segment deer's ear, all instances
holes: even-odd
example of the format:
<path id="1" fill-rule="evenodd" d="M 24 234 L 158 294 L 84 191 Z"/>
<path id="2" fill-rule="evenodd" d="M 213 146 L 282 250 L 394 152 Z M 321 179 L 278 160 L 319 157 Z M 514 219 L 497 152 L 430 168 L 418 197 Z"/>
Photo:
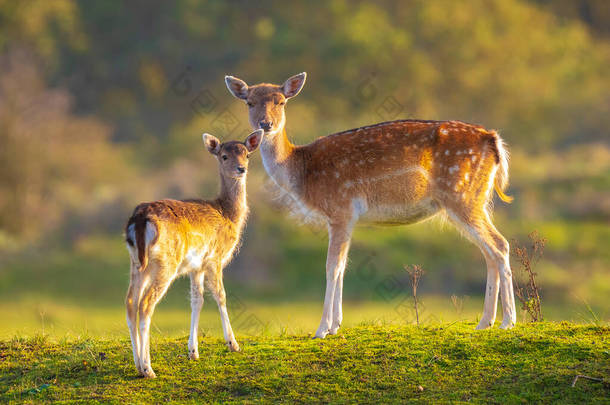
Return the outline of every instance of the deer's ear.
<path id="1" fill-rule="evenodd" d="M 242 80 L 232 76 L 225 76 L 225 82 L 228 89 L 236 98 L 245 100 L 247 97 L 248 89 L 248 85 Z"/>
<path id="2" fill-rule="evenodd" d="M 209 152 L 214 155 L 218 155 L 220 151 L 221 142 L 215 137 L 214 136 L 207 133 L 202 134 L 203 141 L 204 143 Z"/>
<path id="3" fill-rule="evenodd" d="M 264 132 L 262 129 L 258 129 L 250 134 L 246 139 L 244 143 L 249 153 L 255 150 L 259 147 L 259 146 L 261 142 Z"/>
<path id="4" fill-rule="evenodd" d="M 287 79 L 281 87 L 283 93 L 286 98 L 291 98 L 299 94 L 305 83 L 306 77 L 307 76 L 305 72 L 301 72 L 303 73 L 298 74 Z"/>

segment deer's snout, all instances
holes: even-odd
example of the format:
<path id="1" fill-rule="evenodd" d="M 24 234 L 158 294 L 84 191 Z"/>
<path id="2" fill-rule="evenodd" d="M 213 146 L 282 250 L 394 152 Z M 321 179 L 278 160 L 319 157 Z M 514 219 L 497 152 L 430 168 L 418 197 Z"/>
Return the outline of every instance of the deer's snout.
<path id="1" fill-rule="evenodd" d="M 271 129 L 273 125 L 272 121 L 262 120 L 259 123 L 259 127 L 264 130 L 267 131 L 271 130 Z"/>
<path id="2" fill-rule="evenodd" d="M 246 172 L 246 168 L 243 166 L 238 166 L 237 169 L 238 173 L 242 174 Z"/>

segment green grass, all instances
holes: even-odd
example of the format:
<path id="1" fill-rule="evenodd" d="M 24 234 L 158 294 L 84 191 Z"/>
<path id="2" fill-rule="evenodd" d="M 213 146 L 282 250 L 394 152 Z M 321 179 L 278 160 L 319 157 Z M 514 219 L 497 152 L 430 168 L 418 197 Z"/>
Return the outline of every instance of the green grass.
<path id="1" fill-rule="evenodd" d="M 120 298 L 101 306 L 98 302 L 61 300 L 54 297 L 32 296 L 9 300 L 0 300 L 0 339 L 7 339 L 14 336 L 33 337 L 42 334 L 55 338 L 72 337 L 114 338 L 127 336 L 125 310 Z M 316 301 L 263 302 L 235 296 L 229 293 L 229 313 L 233 328 L 239 334 L 279 334 L 283 333 L 306 335 L 315 331 L 322 315 L 323 297 Z M 350 327 L 364 324 L 402 325 L 415 323 L 415 314 L 412 307 L 412 298 L 404 290 L 391 299 L 374 301 L 364 300 L 360 301 L 348 300 L 344 301 L 344 315 L 343 326 Z M 459 321 L 478 322 L 483 308 L 483 297 L 460 296 L 457 309 L 450 298 L 442 296 L 420 295 L 420 318 L 424 324 L 435 325 Z M 152 318 L 152 331 L 167 338 L 188 335 L 190 322 L 190 305 L 188 299 L 188 287 L 184 285 L 170 290 L 171 297 L 161 301 Z M 579 305 L 566 305 L 560 302 L 546 302 L 542 303 L 545 320 L 556 321 L 566 320 L 581 323 L 596 323 L 607 324 L 608 313 L 588 308 L 584 302 Z M 207 295 L 198 327 L 205 333 L 212 336 L 222 336 L 221 324 L 217 306 L 213 299 Z M 528 321 L 525 313 L 519 311 L 518 322 Z M 501 307 L 499 306 L 497 323 L 501 321 Z"/>
<path id="2" fill-rule="evenodd" d="M 498 403 L 607 403 L 610 396 L 610 327 L 575 325 L 567 322 L 519 325 L 511 331 L 498 330 L 476 331 L 471 321 L 448 324 L 422 326 L 366 325 L 347 328 L 324 340 L 313 340 L 304 335 L 266 334 L 255 336 L 237 336 L 243 352 L 230 354 L 219 337 L 204 336 L 200 342 L 200 361 L 187 360 L 186 336 L 172 338 L 153 336 L 151 347 L 152 359 L 158 378 L 153 380 L 137 379 L 127 338 L 86 338 L 56 339 L 41 337 L 0 340 L 0 402 L 100 401 L 104 402 L 157 403 L 169 401 L 217 403 L 287 402 L 292 403 L 402 403 L 409 401 L 424 403 L 453 402 Z M 574 377 L 580 374 L 604 379 L 600 382 L 581 379 L 571 388 Z"/>

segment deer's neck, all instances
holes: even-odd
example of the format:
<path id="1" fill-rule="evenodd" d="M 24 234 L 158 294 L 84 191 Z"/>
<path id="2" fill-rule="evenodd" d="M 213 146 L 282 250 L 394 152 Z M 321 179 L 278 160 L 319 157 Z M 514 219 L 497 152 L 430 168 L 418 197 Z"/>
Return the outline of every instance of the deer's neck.
<path id="1" fill-rule="evenodd" d="M 237 179 L 226 177 L 221 175 L 221 190 L 217 200 L 224 216 L 233 222 L 241 229 L 246 219 L 248 213 L 248 209 L 246 195 L 246 181 L 245 177 Z"/>
<path id="2" fill-rule="evenodd" d="M 261 145 L 261 153 L 263 164 L 267 173 L 274 181 L 278 186 L 287 191 L 294 192 L 299 189 L 299 181 L 300 177 L 299 168 L 300 166 L 297 161 L 297 156 L 295 152 L 296 147 L 288 140 L 284 126 L 276 134 L 268 137 L 265 137 Z"/>

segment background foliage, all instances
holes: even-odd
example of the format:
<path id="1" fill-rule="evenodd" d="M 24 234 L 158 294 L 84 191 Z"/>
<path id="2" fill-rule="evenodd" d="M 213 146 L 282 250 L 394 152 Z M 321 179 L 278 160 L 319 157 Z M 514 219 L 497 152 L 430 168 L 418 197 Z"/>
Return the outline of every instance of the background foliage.
<path id="1" fill-rule="evenodd" d="M 289 136 L 299 144 L 338 130 L 398 118 L 459 119 L 498 129 L 511 147 L 512 205 L 497 204 L 496 221 L 507 238 L 522 240 L 535 228 L 548 239 L 547 254 L 538 267 L 543 299 L 557 318 L 574 319 L 587 304 L 602 318 L 610 317 L 610 252 L 610 147 L 607 136 L 610 125 L 610 6 L 603 0 L 557 1 L 538 0 L 346 2 L 341 0 L 288 3 L 269 2 L 175 1 L 92 2 L 72 0 L 13 2 L 1 0 L 0 15 L 0 305 L 22 307 L 22 318 L 40 319 L 40 313 L 64 313 L 76 305 L 105 305 L 119 312 L 127 280 L 128 262 L 121 238 L 122 227 L 136 202 L 166 197 L 213 196 L 217 187 L 216 164 L 199 143 L 204 130 L 225 139 L 244 138 L 249 130 L 245 107 L 226 92 L 222 76 L 230 73 L 253 83 L 265 81 L 279 83 L 292 74 L 307 70 L 309 79 L 303 92 L 287 108 Z M 346 281 L 347 299 L 385 301 L 386 285 L 407 286 L 404 264 L 419 263 L 428 271 L 421 285 L 422 293 L 443 297 L 473 295 L 478 299 L 485 281 L 482 256 L 449 227 L 425 224 L 402 228 L 361 228 L 356 234 Z M 325 234 L 319 230 L 299 226 L 275 206 L 265 185 L 266 175 L 257 156 L 248 182 L 252 214 L 241 253 L 226 273 L 228 288 L 245 301 L 322 301 L 324 281 Z M 184 283 L 172 290 L 166 304 L 186 308 Z"/>

